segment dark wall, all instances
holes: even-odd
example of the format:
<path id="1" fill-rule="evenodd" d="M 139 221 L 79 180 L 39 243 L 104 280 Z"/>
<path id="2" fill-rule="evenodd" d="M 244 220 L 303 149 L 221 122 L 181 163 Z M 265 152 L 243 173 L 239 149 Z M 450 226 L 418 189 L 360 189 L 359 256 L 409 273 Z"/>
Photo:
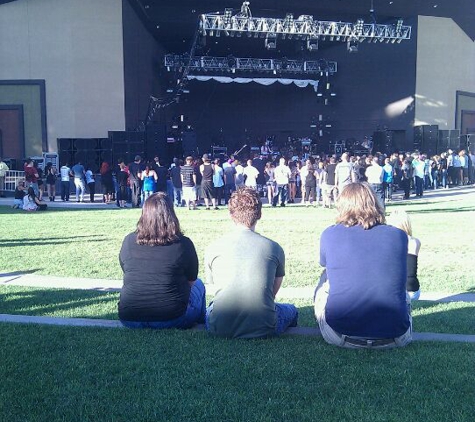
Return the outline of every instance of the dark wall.
<path id="1" fill-rule="evenodd" d="M 128 0 L 123 0 L 123 32 L 124 54 L 124 74 L 125 96 L 125 114 L 126 128 L 132 130 L 138 126 L 139 122 L 144 120 L 146 116 L 150 97 L 150 95 L 159 96 L 161 89 L 160 70 L 164 52 L 157 42 L 149 32 L 137 14 L 134 8 L 130 5 Z"/>
<path id="2" fill-rule="evenodd" d="M 358 53 L 347 53 L 346 43 L 336 43 L 309 56 L 309 60 L 322 58 L 338 61 L 338 73 L 330 80 L 338 97 L 331 98 L 327 107 L 311 87 L 301 88 L 276 84 L 269 86 L 261 86 L 257 84 L 221 84 L 213 81 L 205 82 L 191 81 L 189 85 L 190 93 L 181 97 L 179 104 L 166 111 L 167 116 L 185 114 L 196 130 L 199 145 L 205 150 L 211 143 L 220 144 L 225 142 L 230 149 L 235 149 L 246 142 L 248 137 L 252 140 L 275 134 L 281 142 L 289 136 L 308 136 L 313 133 L 310 124 L 312 117 L 322 114 L 333 123 L 331 131 L 324 141 L 351 138 L 361 139 L 379 129 L 406 130 L 406 142 L 409 149 L 412 142 L 412 123 L 414 119 L 414 110 L 409 108 L 404 114 L 389 119 L 384 110 L 387 105 L 415 94 L 416 70 L 417 20 L 407 22 L 413 26 L 412 39 L 401 44 L 371 43 L 360 44 Z M 242 38 L 242 42 L 256 43 L 253 39 Z M 253 51 L 253 55 L 259 56 L 259 51 Z"/>

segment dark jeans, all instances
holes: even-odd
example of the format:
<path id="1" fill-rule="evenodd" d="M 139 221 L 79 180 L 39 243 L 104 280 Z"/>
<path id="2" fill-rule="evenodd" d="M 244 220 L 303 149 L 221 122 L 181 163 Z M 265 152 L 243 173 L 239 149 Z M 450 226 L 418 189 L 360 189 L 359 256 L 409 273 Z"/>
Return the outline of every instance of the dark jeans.
<path id="1" fill-rule="evenodd" d="M 70 191 L 70 182 L 68 181 L 61 181 L 61 199 L 67 201 L 69 201 Z"/>
<path id="2" fill-rule="evenodd" d="M 391 200 L 392 198 L 393 189 L 393 185 L 392 182 L 383 182 L 383 188 L 384 194 L 386 199 Z"/>
<path id="3" fill-rule="evenodd" d="M 381 205 L 384 209 L 385 205 L 385 193 L 382 184 L 371 184 L 371 186 L 376 195 L 376 196 L 380 202 Z"/>
<path id="4" fill-rule="evenodd" d="M 88 183 L 88 185 L 90 196 L 90 202 L 94 202 L 95 190 L 95 182 L 90 182 L 92 183 Z"/>
<path id="5" fill-rule="evenodd" d="M 224 189 L 224 194 L 225 204 L 227 204 L 231 195 L 236 189 L 236 188 L 235 184 L 225 184 Z"/>
<path id="6" fill-rule="evenodd" d="M 272 204 L 274 206 L 276 206 L 280 197 L 280 204 L 285 206 L 285 202 L 287 198 L 288 186 L 288 184 L 282 185 L 278 184 L 276 188 Z"/>
<path id="7" fill-rule="evenodd" d="M 409 199 L 410 195 L 410 179 L 401 179 L 400 185 L 401 187 L 404 191 L 404 199 Z"/>
<path id="8" fill-rule="evenodd" d="M 141 194 L 141 181 L 139 180 L 131 180 L 130 182 L 131 194 L 131 198 L 132 206 L 134 207 L 138 207 L 140 206 Z"/>
<path id="9" fill-rule="evenodd" d="M 216 204 L 219 205 L 221 205 L 221 201 L 223 197 L 224 189 L 224 187 L 216 187 L 214 188 L 215 190 Z"/>
<path id="10" fill-rule="evenodd" d="M 417 196 L 421 197 L 423 194 L 423 187 L 424 179 L 420 177 L 416 176 L 415 177 L 415 190 L 416 196 Z"/>

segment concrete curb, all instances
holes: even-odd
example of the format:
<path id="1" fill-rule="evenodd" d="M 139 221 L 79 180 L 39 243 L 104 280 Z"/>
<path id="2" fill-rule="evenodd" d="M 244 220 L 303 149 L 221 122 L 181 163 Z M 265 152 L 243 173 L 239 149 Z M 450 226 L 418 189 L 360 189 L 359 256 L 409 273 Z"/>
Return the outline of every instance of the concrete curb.
<path id="1" fill-rule="evenodd" d="M 120 322 L 116 320 L 77 318 L 68 318 L 22 315 L 0 314 L 0 322 L 12 323 L 50 325 L 61 326 L 90 327 L 113 328 L 124 328 Z M 413 333 L 413 341 L 459 342 L 464 343 L 475 343 L 475 335 L 448 334 L 442 333 Z M 320 331 L 317 327 L 291 327 L 283 335 L 313 336 L 312 337 L 321 336 Z M 205 325 L 201 324 L 194 327 L 192 330 L 203 331 Z"/>

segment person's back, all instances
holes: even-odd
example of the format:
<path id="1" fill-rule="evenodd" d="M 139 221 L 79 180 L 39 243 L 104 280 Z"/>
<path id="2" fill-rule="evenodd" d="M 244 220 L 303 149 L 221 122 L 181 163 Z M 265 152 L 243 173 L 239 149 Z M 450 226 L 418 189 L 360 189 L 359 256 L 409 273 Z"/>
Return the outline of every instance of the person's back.
<path id="1" fill-rule="evenodd" d="M 326 170 L 327 173 L 326 184 L 331 186 L 335 185 L 335 175 L 336 163 L 331 163 L 327 165 Z"/>
<path id="2" fill-rule="evenodd" d="M 406 292 L 408 239 L 406 233 L 399 229 L 385 224 L 385 211 L 369 184 L 357 182 L 349 184 L 342 192 L 337 203 L 337 224 L 326 229 L 322 234 L 320 240 L 320 265 L 325 268 L 315 292 L 315 314 L 323 337 L 327 342 L 341 347 L 356 348 L 380 348 L 403 347 L 411 341 L 412 331 L 411 313 Z"/>
<path id="3" fill-rule="evenodd" d="M 233 232 L 217 240 L 207 248 L 205 255 L 205 266 L 207 282 L 215 285 L 218 289 L 213 302 L 208 306 L 206 314 L 206 328 L 211 334 L 231 338 L 260 338 L 282 333 L 289 327 L 297 325 L 298 313 L 295 305 L 276 303 L 274 299 L 280 288 L 285 274 L 285 257 L 283 249 L 275 242 L 254 232 L 255 227 L 261 216 L 262 203 L 256 190 L 248 187 L 243 187 L 234 192 L 229 201 L 229 213 L 236 226 Z"/>
<path id="4" fill-rule="evenodd" d="M 275 333 L 276 316 L 273 289 L 275 276 L 284 276 L 283 271 L 285 258 L 282 248 L 276 243 L 250 230 L 240 228 L 228 235 L 223 237 L 208 248 L 205 259 L 209 276 L 207 280 L 222 288 L 215 294 L 213 310 L 210 316 L 209 323 L 210 332 L 221 336 L 239 338 L 265 337 Z"/>
<path id="5" fill-rule="evenodd" d="M 321 265 L 326 267 L 331 292 L 326 305 L 326 320 L 331 327 L 338 332 L 353 336 L 384 338 L 394 338 L 406 332 L 409 326 L 406 301 L 406 285 L 407 235 L 400 230 L 386 225 L 378 225 L 366 230 L 358 225 L 351 227 L 336 225 L 325 230 L 321 237 Z"/>
<path id="6" fill-rule="evenodd" d="M 73 178 L 82 179 L 84 178 L 85 171 L 84 166 L 80 163 L 78 163 L 72 167 L 71 171 L 75 177 Z"/>

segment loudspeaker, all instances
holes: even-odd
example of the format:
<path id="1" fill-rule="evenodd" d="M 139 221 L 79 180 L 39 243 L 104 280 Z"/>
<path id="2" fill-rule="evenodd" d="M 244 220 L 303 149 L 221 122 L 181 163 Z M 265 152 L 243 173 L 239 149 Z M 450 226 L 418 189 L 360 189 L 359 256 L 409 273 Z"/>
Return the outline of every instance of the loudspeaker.
<path id="1" fill-rule="evenodd" d="M 162 165 L 166 162 L 168 162 L 168 153 L 166 145 L 166 125 L 151 125 L 147 127 L 146 137 L 145 154 L 146 158 L 151 161 L 156 156 L 158 156 Z"/>
<path id="2" fill-rule="evenodd" d="M 183 155 L 186 156 L 190 155 L 192 156 L 196 156 L 197 154 L 197 141 L 195 132 L 184 132 L 182 137 L 182 141 Z"/>
<path id="3" fill-rule="evenodd" d="M 423 125 L 419 126 L 414 126 L 414 149 L 431 156 L 437 153 L 438 146 L 439 132 L 438 125 Z"/>
<path id="4" fill-rule="evenodd" d="M 133 161 L 136 155 L 145 156 L 145 139 L 146 137 L 145 132 L 134 132 L 112 131 L 108 133 L 112 148 L 112 157 L 114 161 L 114 166 L 119 158 L 127 164 Z"/>
<path id="5" fill-rule="evenodd" d="M 378 152 L 385 153 L 387 149 L 386 142 L 386 131 L 375 131 L 372 138 L 373 142 L 373 146 L 372 151 L 373 153 Z"/>

